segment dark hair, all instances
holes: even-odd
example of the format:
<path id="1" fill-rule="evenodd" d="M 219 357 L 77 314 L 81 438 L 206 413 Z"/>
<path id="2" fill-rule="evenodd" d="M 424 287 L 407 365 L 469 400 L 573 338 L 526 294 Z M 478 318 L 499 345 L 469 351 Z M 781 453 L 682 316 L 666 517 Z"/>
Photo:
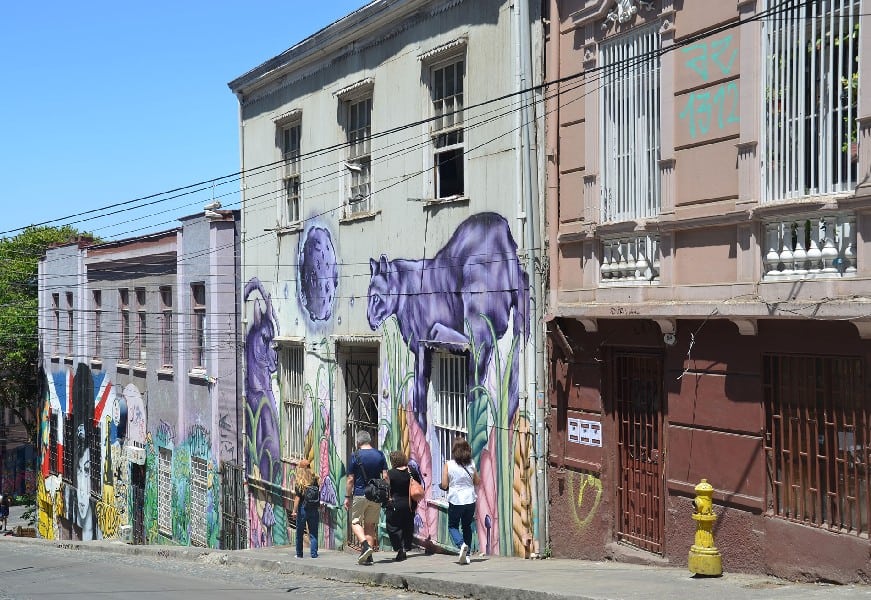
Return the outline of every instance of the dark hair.
<path id="1" fill-rule="evenodd" d="M 465 438 L 457 437 L 454 441 L 452 446 L 451 455 L 454 461 L 463 466 L 468 465 L 471 461 L 471 446 Z"/>
<path id="2" fill-rule="evenodd" d="M 404 452 L 397 450 L 395 451 L 391 451 L 389 455 L 392 466 L 394 468 L 406 466 L 408 465 L 408 459 Z"/>

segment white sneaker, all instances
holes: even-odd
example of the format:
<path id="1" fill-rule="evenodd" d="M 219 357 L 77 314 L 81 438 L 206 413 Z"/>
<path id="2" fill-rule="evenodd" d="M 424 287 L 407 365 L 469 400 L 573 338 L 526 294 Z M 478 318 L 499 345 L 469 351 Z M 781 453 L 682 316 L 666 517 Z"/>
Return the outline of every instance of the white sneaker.
<path id="1" fill-rule="evenodd" d="M 471 558 L 470 556 L 466 556 L 465 560 L 465 564 L 468 565 L 472 564 L 471 563 Z"/>
<path id="2" fill-rule="evenodd" d="M 464 543 L 460 548 L 458 563 L 462 564 L 470 564 L 470 559 L 468 555 L 469 547 Z"/>

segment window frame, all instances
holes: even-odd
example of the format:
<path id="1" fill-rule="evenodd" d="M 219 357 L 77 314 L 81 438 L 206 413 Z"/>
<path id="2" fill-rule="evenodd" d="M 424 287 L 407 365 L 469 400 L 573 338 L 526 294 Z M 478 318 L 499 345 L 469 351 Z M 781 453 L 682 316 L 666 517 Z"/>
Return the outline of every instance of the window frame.
<path id="1" fill-rule="evenodd" d="M 66 356 L 71 358 L 74 354 L 74 294 L 70 291 L 65 292 L 66 304 L 67 337 L 66 342 Z"/>
<path id="2" fill-rule="evenodd" d="M 139 287 L 135 289 L 135 294 L 137 306 L 137 325 L 136 362 L 140 365 L 146 364 L 147 360 L 147 293 L 144 287 Z"/>
<path id="3" fill-rule="evenodd" d="M 432 119 L 430 123 L 430 146 L 432 170 L 432 183 L 431 188 L 434 199 L 441 200 L 466 197 L 467 190 L 465 178 L 466 166 L 464 112 L 466 88 L 466 53 L 464 51 L 440 59 L 427 64 L 428 76 L 429 108 Z M 448 173 L 448 161 L 458 161 L 454 175 L 454 185 L 445 192 L 443 181 Z M 452 70 L 451 82 L 453 93 L 448 93 L 447 76 L 448 69 Z M 442 157 L 447 155 L 451 155 L 446 160 Z"/>
<path id="4" fill-rule="evenodd" d="M 304 398 L 305 350 L 303 343 L 292 343 L 280 342 L 278 346 L 278 367 L 279 387 L 281 398 L 281 427 L 283 432 L 281 448 L 281 458 L 286 461 L 296 461 L 304 457 L 304 449 L 305 439 L 304 424 L 305 396 Z"/>
<path id="5" fill-rule="evenodd" d="M 658 22 L 635 27 L 626 33 L 608 39 L 599 45 L 599 65 L 602 69 L 602 85 L 599 94 L 599 150 L 601 169 L 599 216 L 601 222 L 624 222 L 658 216 L 662 208 L 662 189 L 659 163 L 662 155 L 662 110 L 660 98 L 662 86 L 662 67 L 658 52 L 662 45 Z M 653 56 L 651 60 L 631 63 L 628 73 L 622 74 L 619 65 L 639 56 Z M 639 142 L 638 135 L 645 135 L 645 140 Z M 644 86 L 639 96 L 638 86 Z"/>
<path id="6" fill-rule="evenodd" d="M 469 398 L 468 373 L 471 357 L 467 351 L 459 353 L 440 349 L 432 351 L 431 380 L 430 386 L 434 433 L 439 441 L 442 464 L 451 458 L 451 446 L 454 438 L 458 436 L 464 437 L 468 436 L 468 418 Z"/>
<path id="7" fill-rule="evenodd" d="M 71 414 L 67 413 L 62 415 L 63 427 L 63 455 L 61 463 L 62 471 L 62 480 L 69 484 L 72 480 L 72 475 L 74 471 L 75 467 L 73 460 L 75 453 L 76 437 L 76 432 L 74 428 L 74 422 Z"/>
<path id="8" fill-rule="evenodd" d="M 89 452 L 90 469 L 89 474 L 91 495 L 98 497 L 102 496 L 102 444 L 100 423 L 94 421 L 89 418 L 86 428 L 90 435 L 87 440 Z"/>
<path id="9" fill-rule="evenodd" d="M 130 360 L 131 340 L 130 310 L 129 301 L 129 288 L 119 288 L 119 309 L 121 328 L 119 355 L 119 363 L 129 364 Z"/>
<path id="10" fill-rule="evenodd" d="M 93 359 L 99 359 L 102 355 L 102 290 L 96 289 L 92 291 L 92 299 L 94 319 L 94 334 Z"/>
<path id="11" fill-rule="evenodd" d="M 301 219 L 301 155 L 302 121 L 301 115 L 297 115 L 292 119 L 279 124 L 279 143 L 282 160 L 284 161 L 281 183 L 281 191 L 280 222 L 282 226 L 289 227 L 299 223 Z"/>
<path id="12" fill-rule="evenodd" d="M 347 197 L 345 208 L 345 217 L 372 213 L 372 173 L 371 146 L 373 103 L 372 87 L 368 87 L 368 92 L 344 100 L 347 152 L 346 168 L 348 172 Z"/>
<path id="13" fill-rule="evenodd" d="M 59 356 L 60 346 L 60 293 L 54 293 L 51 295 L 52 303 L 52 310 L 54 322 L 53 356 Z"/>
<path id="14" fill-rule="evenodd" d="M 206 287 L 204 282 L 191 283 L 191 311 L 192 325 L 191 329 L 193 337 L 191 346 L 192 370 L 199 371 L 205 371 L 206 353 Z"/>
<path id="15" fill-rule="evenodd" d="M 49 472 L 52 474 L 58 474 L 60 466 L 58 460 L 58 439 L 59 415 L 55 414 L 53 411 L 49 410 L 48 419 L 49 417 Z"/>
<path id="16" fill-rule="evenodd" d="M 174 329 L 173 302 L 172 286 L 160 286 L 161 313 L 162 317 L 161 324 L 161 364 L 164 369 L 172 369 L 174 364 Z"/>
<path id="17" fill-rule="evenodd" d="M 200 547 L 207 547 L 207 518 L 206 513 L 207 509 L 208 483 L 208 459 L 196 456 L 191 456 L 190 505 L 190 540 L 191 546 Z"/>
<path id="18" fill-rule="evenodd" d="M 158 447 L 157 463 L 157 512 L 158 532 L 165 536 L 172 537 L 172 469 L 173 453 L 171 449 L 164 447 Z"/>

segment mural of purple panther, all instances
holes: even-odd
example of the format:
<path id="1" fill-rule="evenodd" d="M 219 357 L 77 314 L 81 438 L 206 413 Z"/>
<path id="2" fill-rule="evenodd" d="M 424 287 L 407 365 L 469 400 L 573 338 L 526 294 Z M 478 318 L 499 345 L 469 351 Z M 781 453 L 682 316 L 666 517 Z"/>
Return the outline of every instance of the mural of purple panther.
<path id="1" fill-rule="evenodd" d="M 278 331 L 278 325 L 270 294 L 266 292 L 259 279 L 254 277 L 246 285 L 244 291 L 244 301 L 256 292 L 261 296 L 253 301 L 253 321 L 246 334 L 246 431 L 249 438 L 250 455 L 248 462 L 249 475 L 252 467 L 257 464 L 262 478 L 274 483 L 274 478 L 281 473 L 280 466 L 280 446 L 278 410 L 271 383 L 272 375 L 277 371 L 277 356 L 272 344 L 274 338 Z"/>
<path id="2" fill-rule="evenodd" d="M 476 362 L 470 360 L 468 378 L 471 390 L 476 372 L 483 377 L 491 357 L 493 344 L 506 333 L 512 309 L 514 334 L 527 340 L 529 332 L 529 280 L 517 257 L 517 247 L 506 219 L 497 213 L 486 212 L 473 215 L 460 224 L 446 244 L 430 259 L 390 259 L 384 254 L 377 260 L 371 258 L 367 316 L 371 328 L 376 331 L 391 315 L 396 315 L 400 332 L 414 357 L 413 409 L 421 426 L 426 429 L 426 392 L 431 370 L 431 347 L 437 346 L 461 348 L 472 342 L 480 349 Z M 518 401 L 516 390 L 517 368 L 512 368 L 509 414 L 513 414 Z"/>

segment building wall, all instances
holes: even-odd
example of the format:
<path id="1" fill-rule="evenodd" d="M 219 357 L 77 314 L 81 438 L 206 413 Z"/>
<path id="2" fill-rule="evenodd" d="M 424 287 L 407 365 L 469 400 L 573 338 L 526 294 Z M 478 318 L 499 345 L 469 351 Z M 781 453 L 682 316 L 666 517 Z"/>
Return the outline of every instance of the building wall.
<path id="1" fill-rule="evenodd" d="M 321 535 L 326 548 L 347 544 L 346 513 L 339 508 L 345 496 L 345 470 L 350 449 L 346 434 L 350 365 L 361 361 L 375 366 L 378 424 L 376 445 L 385 451 L 402 449 L 418 464 L 427 484 L 427 499 L 416 514 L 417 537 L 432 544 L 451 546 L 446 529 L 446 506 L 436 485 L 441 469 L 427 369 L 431 351 L 418 341 L 427 339 L 434 348 L 493 352 L 469 388 L 481 384 L 480 399 L 470 403 L 468 434 L 483 479 L 478 502 L 478 547 L 487 553 L 530 554 L 536 532 L 534 452 L 525 434 L 535 431 L 524 368 L 529 330 L 527 275 L 517 256 L 525 240 L 520 206 L 516 100 L 509 99 L 465 112 L 465 181 L 463 198 L 440 203 L 434 201 L 429 125 L 420 121 L 430 116 L 428 53 L 465 42 L 465 107 L 514 91 L 516 64 L 506 49 L 513 48 L 515 20 L 508 2 L 376 2 L 325 30 L 230 85 L 241 101 L 244 170 L 280 161 L 275 122 L 293 111 L 302 111 L 302 224 L 281 229 L 277 217 L 281 199 L 275 170 L 247 175 L 244 205 L 244 321 L 246 329 L 246 399 L 252 546 L 288 543 L 293 465 L 307 457 L 322 477 L 325 510 Z M 372 78 L 372 213 L 350 217 L 343 209 L 347 187 L 344 150 L 309 153 L 344 142 L 341 89 Z M 304 344 L 305 440 L 303 455 L 280 457 L 291 424 L 280 420 L 281 404 L 289 392 L 280 385 L 279 355 L 272 346 Z M 406 122 L 416 125 L 385 134 Z"/>
<path id="2" fill-rule="evenodd" d="M 548 81 L 599 68 L 601 43 L 645 25 L 655 25 L 664 51 L 660 58 L 660 210 L 651 218 L 609 223 L 599 214 L 603 183 L 601 78 L 594 75 L 567 81 L 548 104 L 548 236 L 551 242 L 549 349 L 551 546 L 555 556 L 636 560 L 685 566 L 696 525 L 692 519 L 694 486 L 704 477 L 714 486 L 717 517 L 714 533 L 726 571 L 766 572 L 796 579 L 862 581 L 867 571 L 867 538 L 848 531 L 836 532 L 777 516 L 766 446 L 766 401 L 763 365 L 768 356 L 857 357 L 867 374 L 869 346 L 864 298 L 869 290 L 866 228 L 867 194 L 863 179 L 870 163 L 862 151 L 869 96 L 861 92 L 857 102 L 858 184 L 854 191 L 765 203 L 763 182 L 772 173 L 762 157 L 766 119 L 762 110 L 765 87 L 760 13 L 764 2 L 660 2 L 650 8 L 632 1 L 638 12 L 624 23 L 605 21 L 615 2 L 551 1 L 551 27 L 547 36 Z M 662 367 L 662 449 L 651 461 L 662 464 L 662 544 L 658 551 L 640 552 L 621 523 L 619 426 L 613 375 L 619 351 L 656 357 Z M 769 274 L 770 227 L 836 214 L 855 219 L 856 272 L 822 277 Z M 652 281 L 612 283 L 602 271 L 609 241 L 652 235 L 659 240 L 659 276 Z M 601 447 L 570 440 L 569 419 L 601 424 Z M 862 64 L 871 35 L 863 20 L 855 42 Z"/>
<path id="3" fill-rule="evenodd" d="M 221 460 L 237 461 L 236 420 L 218 418 L 219 392 L 232 407 L 236 398 L 235 291 L 236 276 L 233 254 L 239 242 L 233 213 L 224 213 L 218 222 L 201 217 L 185 219 L 179 230 L 96 246 L 66 246 L 48 250 L 40 266 L 40 320 L 47 384 L 40 428 L 41 469 L 38 499 L 40 536 L 52 539 L 114 539 L 131 537 L 137 542 L 220 546 Z M 208 266 L 192 268 L 192 275 L 210 283 L 211 290 L 226 290 L 208 308 L 206 339 L 207 367 L 214 367 L 220 377 L 189 368 L 193 342 L 189 296 L 181 271 L 189 263 Z M 58 292 L 63 300 L 68 289 L 75 297 L 74 353 L 52 356 L 51 293 Z M 165 287 L 172 289 L 173 347 L 169 357 L 162 356 L 164 310 L 160 290 Z M 129 290 L 130 358 L 122 358 L 121 288 Z M 169 496 L 159 494 L 158 459 L 161 447 L 171 451 Z M 192 457 L 206 460 L 203 500 L 193 498 Z M 145 358 L 139 360 L 139 313 L 145 314 Z M 94 291 L 100 291 L 100 352 L 96 351 L 97 323 Z M 57 465 L 51 465 L 51 428 L 57 432 Z M 89 444 L 95 427 L 99 442 L 99 457 L 95 457 Z M 64 440 L 64 419 L 70 419 L 75 440 Z M 99 469 L 101 488 L 92 490 L 90 471 Z M 72 472 L 64 472 L 64 454 L 72 452 Z M 226 264 L 209 259 L 217 247 Z M 222 457 L 220 438 L 232 438 Z M 145 290 L 145 305 L 140 305 L 136 289 Z M 218 433 L 219 421 L 226 430 Z"/>

